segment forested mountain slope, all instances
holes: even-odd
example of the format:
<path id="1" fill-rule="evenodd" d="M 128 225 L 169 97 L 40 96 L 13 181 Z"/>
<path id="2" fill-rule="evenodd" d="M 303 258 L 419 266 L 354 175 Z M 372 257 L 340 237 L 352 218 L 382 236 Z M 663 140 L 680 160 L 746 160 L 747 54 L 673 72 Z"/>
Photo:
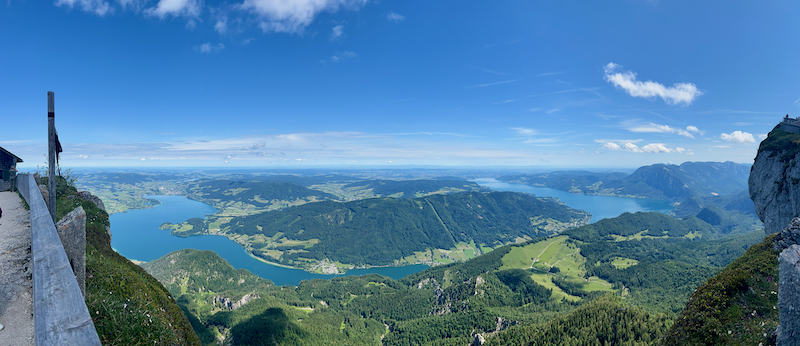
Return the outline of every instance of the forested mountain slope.
<path id="1" fill-rule="evenodd" d="M 696 287 L 760 240 L 760 231 L 735 237 L 725 236 L 717 240 L 715 227 L 695 218 L 683 220 L 659 213 L 635 213 L 566 231 L 557 236 L 539 237 L 524 243 L 502 246 L 468 261 L 437 266 L 408 276 L 398 281 L 377 275 L 303 281 L 296 287 L 278 287 L 243 270 L 235 270 L 216 254 L 207 251 L 181 250 L 145 265 L 178 299 L 205 344 L 218 340 L 238 340 L 243 344 L 255 344 L 255 340 L 271 340 L 278 345 L 331 343 L 354 345 L 407 345 L 467 345 L 480 335 L 490 345 L 521 344 L 545 345 L 551 344 L 594 345 L 598 340 L 633 345 L 657 345 Z M 416 200 L 393 200 L 404 203 Z"/>
<path id="2" fill-rule="evenodd" d="M 245 236 L 253 254 L 280 263 L 307 268 L 324 260 L 354 265 L 389 265 L 408 256 L 432 257 L 431 250 L 456 248 L 460 244 L 471 244 L 476 251 L 481 251 L 478 246 L 490 247 L 549 234 L 587 223 L 590 218 L 588 213 L 570 208 L 550 198 L 538 198 L 528 194 L 508 192 L 493 192 L 489 193 L 467 192 L 447 195 L 436 195 L 412 199 L 376 198 L 343 203 L 328 201 L 306 204 L 286 209 L 233 218 L 219 225 L 219 233 Z"/>

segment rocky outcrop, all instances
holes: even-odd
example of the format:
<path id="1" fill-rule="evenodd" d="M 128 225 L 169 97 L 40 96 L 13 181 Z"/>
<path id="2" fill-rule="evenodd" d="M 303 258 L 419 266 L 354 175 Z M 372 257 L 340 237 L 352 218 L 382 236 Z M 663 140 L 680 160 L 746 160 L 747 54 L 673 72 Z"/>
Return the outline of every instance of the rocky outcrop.
<path id="1" fill-rule="evenodd" d="M 81 291 L 85 298 L 86 258 L 86 214 L 83 207 L 79 206 L 59 220 L 55 225 L 58 234 Z"/>
<path id="2" fill-rule="evenodd" d="M 781 232 L 776 235 L 773 241 L 775 251 L 780 252 L 789 247 L 796 244 L 800 244 L 800 218 L 794 218 L 787 228 L 783 229 Z"/>
<path id="3" fill-rule="evenodd" d="M 87 200 L 93 202 L 97 207 L 104 211 L 106 211 L 106 209 L 102 200 L 98 197 L 93 195 L 88 191 L 81 191 L 76 195 L 85 200 Z"/>
<path id="4" fill-rule="evenodd" d="M 762 142 L 756 158 L 751 170 L 748 183 L 750 196 L 755 206 L 756 213 L 764 224 L 766 234 L 771 234 L 779 232 L 796 217 L 800 215 L 800 164 L 800 155 L 797 151 L 798 144 L 784 138 L 791 135 L 776 129 Z"/>
<path id="5" fill-rule="evenodd" d="M 251 301 L 261 297 L 256 293 L 250 293 L 245 295 L 240 299 L 236 301 L 232 301 L 230 298 L 219 296 L 215 296 L 213 299 L 213 304 L 227 310 L 232 311 L 237 309 L 243 305 Z"/>

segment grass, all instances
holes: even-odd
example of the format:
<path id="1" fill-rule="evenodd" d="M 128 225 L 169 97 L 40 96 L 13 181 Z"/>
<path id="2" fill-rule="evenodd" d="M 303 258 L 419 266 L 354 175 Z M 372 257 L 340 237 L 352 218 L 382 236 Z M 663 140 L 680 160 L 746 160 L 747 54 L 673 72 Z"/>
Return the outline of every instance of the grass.
<path id="1" fill-rule="evenodd" d="M 80 205 L 86 211 L 86 303 L 102 345 L 199 345 L 200 341 L 182 310 L 175 303 L 168 291 L 155 279 L 138 266 L 114 251 L 110 245 L 110 237 L 105 228 L 109 225 L 108 214 L 90 202 L 77 197 L 67 198 L 77 193 L 74 187 L 67 186 L 65 180 L 61 177 L 57 195 L 57 218 L 59 219 Z"/>
<path id="2" fill-rule="evenodd" d="M 624 269 L 638 264 L 639 262 L 636 260 L 623 257 L 613 257 L 611 260 L 611 265 L 612 265 L 617 269 Z"/>
<path id="3" fill-rule="evenodd" d="M 570 282 L 582 285 L 582 289 L 587 292 L 601 291 L 614 292 L 613 286 L 606 281 L 596 277 L 592 277 L 586 280 L 585 258 L 581 254 L 575 243 L 569 242 L 567 235 L 550 238 L 524 246 L 514 248 L 502 258 L 503 265 L 498 269 L 532 269 L 531 278 L 539 284 L 553 291 L 552 299 L 559 300 L 578 301 L 582 298 L 566 293 L 552 282 L 552 278 L 557 275 Z M 549 273 L 551 266 L 556 266 L 560 271 L 556 274 Z"/>
<path id="4" fill-rule="evenodd" d="M 765 238 L 762 243 L 751 246 L 744 255 L 734 261 L 718 274 L 699 287 L 691 296 L 686 306 L 665 338 L 665 344 L 676 345 L 706 345 L 710 344 L 721 345 L 769 345 L 775 342 L 770 336 L 777 326 L 779 321 L 777 306 L 778 276 L 778 255 L 773 249 L 774 234 Z"/>
<path id="5" fill-rule="evenodd" d="M 557 237 L 551 238 L 522 247 L 515 247 L 507 254 L 502 258 L 503 265 L 499 270 L 508 269 L 524 269 L 531 268 L 536 259 L 542 260 L 544 258 L 541 256 L 552 244 L 560 244 L 567 240 L 569 236 L 559 236 Z"/>

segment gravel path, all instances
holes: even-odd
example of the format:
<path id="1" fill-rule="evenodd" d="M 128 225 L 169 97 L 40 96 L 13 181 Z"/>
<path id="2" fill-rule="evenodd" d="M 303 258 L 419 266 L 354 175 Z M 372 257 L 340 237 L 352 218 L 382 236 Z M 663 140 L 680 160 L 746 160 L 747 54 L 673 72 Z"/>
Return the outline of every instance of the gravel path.
<path id="1" fill-rule="evenodd" d="M 16 192 L 0 192 L 0 206 L 2 213 L 0 220 L 0 323 L 2 327 L 0 331 L 0 346 L 33 345 L 32 286 L 30 223 L 29 213 L 23 206 L 22 201 Z"/>

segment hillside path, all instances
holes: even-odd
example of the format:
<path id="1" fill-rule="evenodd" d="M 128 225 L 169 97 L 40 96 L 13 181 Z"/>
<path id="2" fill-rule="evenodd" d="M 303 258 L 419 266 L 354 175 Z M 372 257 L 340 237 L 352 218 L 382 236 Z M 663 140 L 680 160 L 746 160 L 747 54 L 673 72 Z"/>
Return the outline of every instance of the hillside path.
<path id="1" fill-rule="evenodd" d="M 0 192 L 0 206 L 2 213 L 0 220 L 0 324 L 4 325 L 0 331 L 0 346 L 13 345 L 33 345 L 32 284 L 31 243 L 30 220 L 29 213 L 23 206 L 22 201 L 17 192 Z"/>

